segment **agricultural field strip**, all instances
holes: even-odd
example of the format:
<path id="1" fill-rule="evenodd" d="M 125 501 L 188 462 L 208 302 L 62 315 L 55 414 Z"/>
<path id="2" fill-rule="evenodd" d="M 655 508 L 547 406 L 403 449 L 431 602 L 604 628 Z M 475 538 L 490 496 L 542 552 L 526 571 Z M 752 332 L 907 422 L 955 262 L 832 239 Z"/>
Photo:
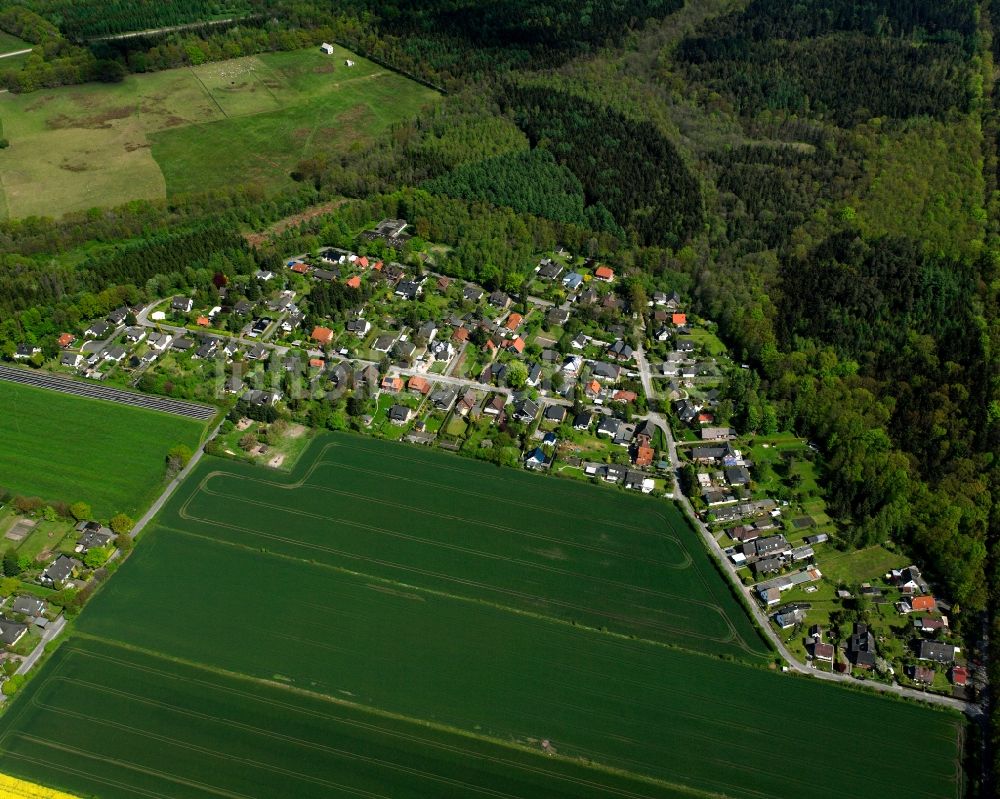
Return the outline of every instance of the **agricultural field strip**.
<path id="1" fill-rule="evenodd" d="M 707 635 L 687 627 L 670 626 L 664 623 L 637 619 L 555 599 L 497 587 L 483 582 L 455 577 L 451 575 L 408 566 L 383 559 L 361 556 L 332 548 L 302 543 L 298 540 L 260 532 L 222 522 L 206 521 L 209 525 L 251 534 L 273 541 L 277 541 L 328 553 L 340 555 L 376 564 L 389 566 L 418 575 L 432 577 L 473 589 L 477 588 L 523 600 L 543 599 L 548 604 L 576 612 L 589 612 L 625 623 L 638 624 L 689 638 L 723 644 L 733 644 L 749 655 L 760 655 L 757 651 L 747 647 L 733 634 L 725 638 Z M 373 575 L 363 574 L 368 578 L 410 589 L 464 601 L 477 602 L 483 601 L 473 596 L 464 596 L 391 580 Z M 223 541 L 211 536 L 195 533 L 184 529 L 160 525 L 161 528 L 188 537 L 259 552 L 257 547 L 230 541 Z M 360 573 L 325 564 L 314 565 L 356 575 Z M 496 605 L 500 609 L 515 613 L 527 613 L 521 608 Z M 556 621 L 553 617 L 535 612 L 527 614 Z M 675 615 L 686 620 L 687 616 L 661 611 L 665 615 Z M 306 562 L 304 558 L 282 555 L 291 559 Z M 286 640 L 303 640 L 297 637 L 286 636 Z M 320 642 L 310 642 L 322 647 L 328 646 Z"/>
<path id="2" fill-rule="evenodd" d="M 106 400 L 133 407 L 190 417 L 205 422 L 218 412 L 216 408 L 180 400 L 171 400 L 137 392 L 133 392 L 87 383 L 69 378 L 41 372 L 32 372 L 22 369 L 0 366 L 0 379 L 35 387 L 93 399 Z"/>
<path id="3" fill-rule="evenodd" d="M 200 753 L 228 761 L 235 760 L 246 765 L 301 779 L 303 775 L 299 772 L 192 745 L 186 741 L 158 734 L 136 727 L 67 710 L 38 700 L 38 694 L 50 685 L 62 683 L 182 716 L 199 722 L 228 727 L 259 736 L 290 743 L 307 749 L 374 764 L 381 768 L 402 772 L 456 785 L 482 795 L 503 798 L 514 795 L 495 790 L 485 789 L 455 780 L 446 780 L 428 772 L 404 768 L 384 759 L 370 757 L 313 741 L 187 708 L 85 680 L 60 676 L 58 670 L 39 685 L 32 699 L 33 706 L 63 716 L 114 727 L 158 742 L 195 750 Z M 456 744 L 446 744 L 421 736 L 388 730 L 383 726 L 320 713 L 292 704 L 262 697 L 258 692 L 244 691 L 208 680 L 188 679 L 192 683 L 233 696 L 242 702 L 268 705 L 289 716 L 306 715 L 317 720 L 360 729 L 376 734 L 465 757 L 482 758 L 481 754 Z M 129 670 L 152 675 L 164 681 L 177 680 L 176 674 L 138 663 L 125 657 L 105 655 L 71 646 L 63 658 L 78 656 L 103 661 L 114 667 L 127 666 Z M 186 661 L 181 661 L 186 667 L 224 676 L 236 681 L 260 684 L 264 681 Z M 130 649 L 160 661 L 170 662 L 164 655 L 89 636 L 78 636 L 86 641 L 108 644 L 116 649 Z M 491 761 L 510 767 L 552 777 L 552 771 L 540 768 L 530 768 L 505 758 L 491 757 Z M 371 713 L 370 708 L 325 695 L 320 696 L 299 690 L 325 702 Z M 573 779 L 558 774 L 560 779 L 582 786 L 608 791 L 608 787 L 587 780 Z M 615 796 L 639 799 L 646 794 L 614 789 Z M 306 777 L 309 781 L 333 788 L 345 787 L 327 780 Z M 469 738 L 464 733 L 448 729 L 455 739 Z M 0 738 L 0 748 L 4 746 L 11 732 Z M 161 773 L 157 775 L 173 781 L 173 775 Z M 52 746 L 50 742 L 35 740 L 39 744 Z M 427 722 L 418 721 L 415 725 L 427 727 Z"/>
<path id="4" fill-rule="evenodd" d="M 774 774 L 774 770 L 746 765 L 760 749 L 752 739 L 765 728 L 769 739 L 778 747 L 784 742 L 790 745 L 801 740 L 802 734 L 792 723 L 778 727 L 778 722 L 765 722 L 767 717 L 753 697 L 732 697 L 723 705 L 711 689 L 674 688 L 670 686 L 686 684 L 681 681 L 665 682 L 653 667 L 645 669 L 650 679 L 640 681 L 609 675 L 615 671 L 621 658 L 641 646 L 629 641 L 610 642 L 602 635 L 602 645 L 612 650 L 601 658 L 612 672 L 599 671 L 573 666 L 569 670 L 583 678 L 598 676 L 604 686 L 611 679 L 614 686 L 631 686 L 639 690 L 630 697 L 623 697 L 612 688 L 578 692 L 574 702 L 553 703 L 575 709 L 605 730 L 612 730 L 620 724 L 621 718 L 614 713 L 599 710 L 610 700 L 626 701 L 641 716 L 645 701 L 638 696 L 670 698 L 670 714 L 710 725 L 718 731 L 712 735 L 699 734 L 693 730 L 685 730 L 685 738 L 703 741 L 708 752 L 725 752 L 734 759 L 727 762 L 743 771 L 756 771 L 762 774 Z M 658 752 L 653 761 L 668 762 L 672 752 L 668 745 L 658 746 L 651 743 L 658 735 L 657 728 L 651 725 L 638 741 L 647 752 Z M 851 737 L 855 740 L 862 740 L 883 751 L 887 749 L 884 735 L 874 730 L 869 735 L 859 728 Z M 640 771 L 649 768 L 649 761 L 644 763 L 616 755 L 614 765 Z M 715 705 L 724 711 L 724 717 L 682 710 L 686 707 L 711 707 Z M 600 762 L 609 753 L 585 749 L 581 754 Z M 869 696 L 842 694 L 841 698 L 847 701 L 873 701 Z M 719 664 L 706 667 L 739 671 L 743 668 L 732 664 Z M 900 758 L 909 748 L 907 743 L 900 742 Z M 540 713 L 533 721 L 544 724 L 545 715 Z M 939 739 L 952 742 L 951 736 L 939 735 Z M 728 783 L 728 788 L 741 789 L 739 785 Z M 745 722 L 733 721 L 733 717 L 746 718 Z M 521 723 L 532 720 L 521 714 Z M 851 769 L 845 766 L 843 772 L 848 776 Z M 339 650 L 316 641 L 317 645 Z M 786 723 L 789 716 L 778 714 Z M 860 779 L 865 775 L 859 771 L 855 776 Z M 803 791 L 808 787 L 808 782 L 803 782 Z M 747 796 L 746 788 L 738 792 Z M 546 667 L 541 660 L 538 667 Z"/>
<path id="5" fill-rule="evenodd" d="M 214 475 L 254 481 L 280 488 L 287 488 L 275 482 L 237 476 L 229 473 L 215 472 L 205 477 L 199 489 L 203 493 L 273 510 L 282 514 L 308 518 L 465 553 L 488 559 L 500 560 L 536 570 L 602 584 L 612 588 L 625 589 L 646 595 L 699 607 L 718 613 L 730 634 L 724 639 L 681 628 L 664 628 L 693 637 L 725 643 L 735 641 L 747 652 L 753 654 L 753 650 L 745 645 L 723 608 L 714 603 L 678 594 L 583 574 L 578 572 L 473 548 L 433 540 L 378 526 L 247 498 L 246 495 L 232 494 L 207 489 L 205 485 Z M 228 529 L 332 554 L 353 557 L 415 573 L 525 598 L 533 598 L 522 593 L 490 586 L 486 583 L 468 580 L 383 559 L 356 555 L 325 545 L 312 543 L 191 513 L 188 506 L 197 495 L 192 495 L 178 513 L 182 519 Z M 440 513 L 381 500 L 360 493 L 310 486 L 338 495 L 384 505 L 470 525 L 479 525 L 529 537 L 537 537 L 512 528 L 475 519 Z M 594 610 L 546 597 L 546 602 L 575 610 Z M 685 565 L 656 563 L 671 568 L 683 568 L 691 563 L 689 554 Z M 567 546 L 575 546 L 571 541 L 542 537 L 549 542 L 557 541 Z M 664 615 L 688 618 L 681 614 L 664 609 L 659 609 Z M 633 557 L 610 551 L 602 552 L 617 557 Z M 184 534 L 196 535 L 188 530 L 178 530 Z M 638 620 L 618 617 L 633 622 Z"/>

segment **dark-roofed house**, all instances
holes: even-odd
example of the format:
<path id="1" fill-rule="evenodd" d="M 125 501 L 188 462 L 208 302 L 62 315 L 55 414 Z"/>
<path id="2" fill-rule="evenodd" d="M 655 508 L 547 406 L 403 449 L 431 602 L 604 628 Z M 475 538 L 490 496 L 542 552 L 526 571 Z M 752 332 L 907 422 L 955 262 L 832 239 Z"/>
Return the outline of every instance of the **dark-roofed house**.
<path id="1" fill-rule="evenodd" d="M 391 407 L 388 413 L 389 420 L 394 424 L 402 425 L 408 422 L 411 417 L 413 410 L 407 406 L 399 404 L 396 404 Z"/>
<path id="2" fill-rule="evenodd" d="M 85 521 L 80 523 L 76 526 L 76 530 L 81 534 L 76 547 L 76 552 L 85 553 L 91 548 L 107 546 L 114 540 L 115 536 L 114 532 L 108 528 L 95 521 Z"/>
<path id="3" fill-rule="evenodd" d="M 780 571 L 782 567 L 782 562 L 776 557 L 766 557 L 754 562 L 751 567 L 756 577 L 776 573 Z"/>
<path id="4" fill-rule="evenodd" d="M 80 562 L 64 554 L 62 554 L 45 569 L 41 574 L 39 578 L 40 584 L 46 587 L 60 589 L 65 582 L 72 578 L 73 574 L 81 566 Z"/>
<path id="5" fill-rule="evenodd" d="M 598 436 L 604 436 L 612 438 L 616 437 L 622 424 L 620 420 L 616 418 L 608 416 L 604 416 L 599 423 L 597 429 Z"/>
<path id="6" fill-rule="evenodd" d="M 544 412 L 544 419 L 549 422 L 562 423 L 566 416 L 567 412 L 565 406 L 552 404 L 547 406 Z"/>
<path id="7" fill-rule="evenodd" d="M 927 660 L 944 664 L 952 664 L 959 649 L 955 646 L 935 641 L 921 640 L 918 646 L 918 658 L 922 660 Z"/>
<path id="8" fill-rule="evenodd" d="M 864 623 L 856 622 L 854 626 L 854 630 L 848 641 L 847 651 L 849 660 L 857 667 L 867 669 L 873 668 L 875 664 L 875 637 Z"/>
<path id="9" fill-rule="evenodd" d="M 539 408 L 538 404 L 533 400 L 529 398 L 524 398 L 514 403 L 512 416 L 519 421 L 526 423 L 533 421 L 538 414 Z"/>
<path id="10" fill-rule="evenodd" d="M 193 307 L 193 299 L 189 297 L 176 296 L 172 299 L 171 306 L 171 310 L 182 313 L 189 313 Z"/>
<path id="11" fill-rule="evenodd" d="M 627 361 L 632 359 L 634 352 L 633 348 L 623 340 L 619 339 L 608 348 L 607 352 L 610 357 L 620 361 Z"/>
<path id="12" fill-rule="evenodd" d="M 14 599 L 11 609 L 13 613 L 25 616 L 31 618 L 42 616 L 46 609 L 46 601 L 30 595 L 21 595 Z"/>
<path id="13" fill-rule="evenodd" d="M 438 389 L 431 394 L 429 400 L 434 407 L 440 411 L 445 411 L 449 410 L 456 399 L 456 394 L 453 390 L 447 389 Z"/>
<path id="14" fill-rule="evenodd" d="M 12 647 L 17 644 L 27 631 L 27 625 L 19 622 L 16 622 L 0 615 L 0 643 L 8 647 Z"/>
<path id="15" fill-rule="evenodd" d="M 592 424 L 593 416 L 592 412 L 588 411 L 582 411 L 576 415 L 574 419 L 574 429 L 580 431 L 588 430 Z"/>
<path id="16" fill-rule="evenodd" d="M 745 466 L 735 466 L 724 469 L 726 481 L 731 485 L 738 486 L 749 485 L 751 479 L 750 474 Z"/>

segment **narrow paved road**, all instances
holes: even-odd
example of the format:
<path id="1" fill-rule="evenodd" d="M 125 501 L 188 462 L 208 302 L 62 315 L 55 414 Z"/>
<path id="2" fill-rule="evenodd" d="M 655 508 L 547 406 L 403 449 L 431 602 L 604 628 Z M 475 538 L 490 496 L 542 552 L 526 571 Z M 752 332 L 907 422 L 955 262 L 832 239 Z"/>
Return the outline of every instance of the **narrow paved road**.
<path id="1" fill-rule="evenodd" d="M 32 668 L 43 653 L 45 646 L 59 634 L 65 626 L 66 622 L 64 615 L 60 615 L 57 619 L 47 626 L 44 631 L 41 639 L 35 648 L 21 663 L 15 673 L 23 675 L 27 673 Z"/>
<path id="2" fill-rule="evenodd" d="M 776 634 L 766 614 L 737 575 L 736 568 L 726 555 L 710 529 L 697 516 L 691 503 L 681 490 L 680 471 L 682 466 L 670 425 L 663 413 L 649 412 L 644 418 L 654 423 L 663 431 L 667 445 L 668 455 L 675 481 L 675 499 L 704 539 L 709 552 L 718 560 L 737 593 L 745 598 L 756 622 L 791 670 L 797 673 L 832 682 L 848 683 L 856 687 L 862 685 L 880 692 L 898 695 L 962 711 L 973 717 L 982 712 L 979 705 L 951 697 L 925 692 L 895 684 L 888 685 L 873 681 L 862 682 L 849 675 L 815 669 L 797 660 Z M 636 356 L 642 384 L 648 398 L 655 398 L 650 371 L 643 347 L 636 347 Z"/>

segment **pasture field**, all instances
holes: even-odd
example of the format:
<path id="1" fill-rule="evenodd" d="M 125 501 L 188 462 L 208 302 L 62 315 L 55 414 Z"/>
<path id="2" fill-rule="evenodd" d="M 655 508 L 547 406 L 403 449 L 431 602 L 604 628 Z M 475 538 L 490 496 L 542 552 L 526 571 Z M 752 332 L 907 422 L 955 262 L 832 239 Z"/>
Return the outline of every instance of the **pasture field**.
<path id="1" fill-rule="evenodd" d="M 67 211 L 229 186 L 235 172 L 269 190 L 292 184 L 289 174 L 297 162 L 319 152 L 334 152 L 368 143 L 393 123 L 410 115 L 438 96 L 435 92 L 340 48 L 330 57 L 312 48 L 293 52 L 272 53 L 180 69 L 130 76 L 117 85 L 91 84 L 0 97 L 0 122 L 11 146 L 0 153 L 0 184 L 9 216 L 56 215 Z M 348 56 L 356 63 L 352 68 L 344 65 Z"/>
<path id="2" fill-rule="evenodd" d="M 769 653 L 747 616 L 718 575 L 696 533 L 672 505 L 624 492 L 594 491 L 592 486 L 534 476 L 454 456 L 358 436 L 319 436 L 288 477 L 245 465 L 213 461 L 201 466 L 170 503 L 159 523 L 172 529 L 348 569 L 381 578 L 713 654 L 726 654 L 759 662 Z"/>
<path id="3" fill-rule="evenodd" d="M 16 52 L 22 50 L 32 48 L 32 44 L 18 37 L 1 30 L 0 31 L 0 55 L 12 52 Z"/>
<path id="4" fill-rule="evenodd" d="M 197 420 L 0 381 L 0 441 L 0 486 L 16 494 L 39 496 L 47 501 L 88 502 L 97 516 L 104 519 L 120 511 L 134 515 L 152 501 L 163 482 L 165 455 L 172 446 L 183 443 L 195 449 L 206 427 Z"/>
<path id="5" fill-rule="evenodd" d="M 364 715 L 384 748 L 398 748 L 383 732 L 382 719 L 408 720 L 459 739 L 495 742 L 515 753 L 539 752 L 545 739 L 559 755 L 538 765 L 586 765 L 594 781 L 616 774 L 638 786 L 619 796 L 657 795 L 655 790 L 744 799 L 842 796 L 845 783 L 862 799 L 896 795 L 927 798 L 957 796 L 957 716 L 715 658 L 597 632 L 472 601 L 448 597 L 243 544 L 222 542 L 158 526 L 78 620 L 76 634 L 0 723 L 0 770 L 49 781 L 68 791 L 95 790 L 73 772 L 97 773 L 173 796 L 188 796 L 186 790 L 157 790 L 145 780 L 181 778 L 199 788 L 199 795 L 302 796 L 367 772 L 367 765 L 328 729 L 346 705 Z M 486 783 L 501 796 L 558 795 L 541 789 L 532 794 L 509 789 L 519 778 L 495 771 Z M 265 782 L 305 773 L 319 779 L 310 786 L 277 795 Z M 912 758 L 912 742 L 890 730 L 921 730 L 921 757 Z M 354 756 L 351 765 L 315 764 L 331 750 Z M 490 767 L 486 755 L 463 755 L 471 772 Z M 316 713 L 303 721 L 295 710 L 307 695 Z M 580 798 L 600 795 L 581 783 L 567 792 Z M 404 791 L 383 787 L 376 796 L 404 796 Z"/>

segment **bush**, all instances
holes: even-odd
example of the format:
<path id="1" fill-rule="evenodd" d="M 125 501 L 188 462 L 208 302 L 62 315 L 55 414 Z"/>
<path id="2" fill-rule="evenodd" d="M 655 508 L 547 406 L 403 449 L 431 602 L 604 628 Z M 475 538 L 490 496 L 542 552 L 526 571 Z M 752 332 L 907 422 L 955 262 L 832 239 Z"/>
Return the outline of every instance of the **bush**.
<path id="1" fill-rule="evenodd" d="M 0 689 L 5 696 L 12 696 L 23 686 L 25 679 L 25 675 L 13 675 L 6 680 Z"/>
<path id="2" fill-rule="evenodd" d="M 135 523 L 133 519 L 124 513 L 120 513 L 111 518 L 109 525 L 116 534 L 121 534 L 130 532 L 134 526 Z"/>
<path id="3" fill-rule="evenodd" d="M 10 143 L 8 139 L 6 138 L 0 138 L 0 149 L 5 149 L 9 147 Z"/>
<path id="4" fill-rule="evenodd" d="M 90 505 L 84 502 L 77 502 L 69 507 L 70 514 L 78 521 L 84 521 L 92 518 L 92 510 Z"/>

